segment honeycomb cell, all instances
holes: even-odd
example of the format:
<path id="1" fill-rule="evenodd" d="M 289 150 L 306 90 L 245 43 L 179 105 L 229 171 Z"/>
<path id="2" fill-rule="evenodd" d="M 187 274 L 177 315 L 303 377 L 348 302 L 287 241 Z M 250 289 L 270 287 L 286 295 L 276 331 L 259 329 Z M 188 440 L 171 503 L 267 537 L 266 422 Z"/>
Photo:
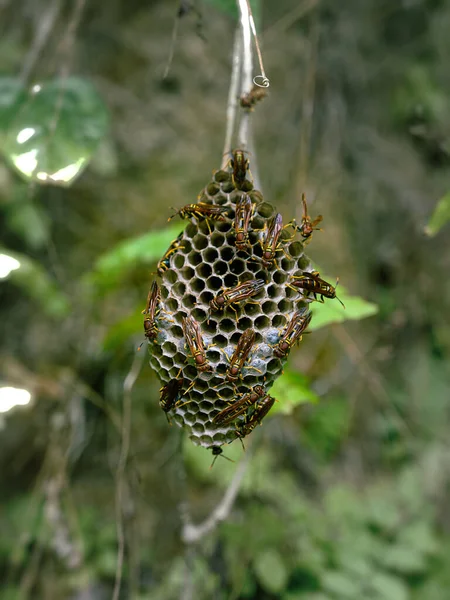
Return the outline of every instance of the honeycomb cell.
<path id="1" fill-rule="evenodd" d="M 182 269 L 182 268 L 184 265 L 185 261 L 185 257 L 183 254 L 179 253 L 178 253 L 174 256 L 173 261 L 173 267 L 177 269 Z"/>
<path id="2" fill-rule="evenodd" d="M 213 182 L 210 182 L 206 188 L 207 193 L 211 196 L 213 196 L 217 194 L 220 190 L 220 186 Z"/>
<path id="3" fill-rule="evenodd" d="M 213 271 L 211 265 L 204 262 L 202 262 L 202 263 L 198 265 L 196 269 L 196 273 L 202 280 L 206 280 L 207 279 L 211 276 Z"/>
<path id="4" fill-rule="evenodd" d="M 218 257 L 218 251 L 214 248 L 207 248 L 203 253 L 203 258 L 206 264 L 207 263 L 214 263 L 217 261 Z M 214 271 L 216 274 L 216 270 L 214 267 Z"/>
<path id="5" fill-rule="evenodd" d="M 231 180 L 231 174 L 226 171 L 222 170 L 218 170 L 214 175 L 214 180 L 217 182 L 221 183 L 226 182 Z M 223 190 L 223 186 L 221 186 L 222 191 Z"/>
<path id="6" fill-rule="evenodd" d="M 163 350 L 166 355 L 172 357 L 176 354 L 177 350 L 177 348 L 175 344 L 171 342 L 164 342 L 162 345 Z"/>
<path id="7" fill-rule="evenodd" d="M 303 250 L 303 245 L 300 241 L 295 241 L 289 245 L 288 251 L 290 255 L 294 258 L 298 258 L 298 257 L 302 256 Z"/>
<path id="8" fill-rule="evenodd" d="M 280 313 L 285 315 L 289 313 L 291 311 L 292 307 L 292 303 L 290 301 L 283 299 L 285 300 L 281 300 L 278 304 L 278 309 Z"/>
<path id="9" fill-rule="evenodd" d="M 258 205 L 256 209 L 258 214 L 266 219 L 270 218 L 273 214 L 274 212 L 274 208 L 269 203 L 263 202 Z"/>
<path id="10" fill-rule="evenodd" d="M 208 239 L 207 235 L 197 235 L 194 241 L 193 242 L 194 249 L 198 251 L 203 250 L 208 247 Z"/>
<path id="11" fill-rule="evenodd" d="M 228 265 L 225 261 L 220 260 L 215 263 L 215 274 L 222 276 L 223 275 L 228 272 Z"/>
<path id="12" fill-rule="evenodd" d="M 207 283 L 207 287 L 211 290 L 215 291 L 216 292 L 220 290 L 223 286 L 222 283 L 222 279 L 216 276 L 212 276 L 208 278 Z"/>
<path id="13" fill-rule="evenodd" d="M 265 315 L 270 315 L 274 314 L 277 309 L 277 305 L 275 302 L 269 301 L 265 301 L 267 302 L 262 303 L 262 309 Z"/>
<path id="14" fill-rule="evenodd" d="M 194 308 L 195 307 L 197 302 L 196 297 L 196 296 L 189 294 L 183 297 L 182 303 L 184 307 L 190 310 Z"/>
<path id="15" fill-rule="evenodd" d="M 255 328 L 259 330 L 260 329 L 264 329 L 270 326 L 271 321 L 268 317 L 264 316 L 261 315 L 255 319 L 254 324 Z"/>
<path id="16" fill-rule="evenodd" d="M 168 298 L 165 304 L 169 312 L 174 312 L 178 310 L 178 308 L 179 304 L 177 299 L 172 297 L 170 298 Z"/>
<path id="17" fill-rule="evenodd" d="M 273 327 L 278 328 L 280 328 L 285 325 L 286 321 L 286 317 L 282 314 L 275 314 L 272 318 L 271 322 Z"/>
<path id="18" fill-rule="evenodd" d="M 190 283 L 191 283 L 191 288 L 194 293 L 198 296 L 204 289 L 206 284 L 204 280 L 200 278 L 196 277 L 195 278 L 193 277 Z"/>
<path id="19" fill-rule="evenodd" d="M 184 282 L 180 281 L 177 282 L 177 283 L 173 285 L 172 290 L 179 298 L 183 298 L 186 292 L 186 286 Z"/>
<path id="20" fill-rule="evenodd" d="M 201 263 L 202 263 L 202 258 L 201 254 L 194 251 L 191 251 L 187 258 L 188 258 L 188 262 L 194 267 L 195 267 Z M 176 281 L 176 277 L 175 280 L 171 282 L 171 283 L 175 283 L 173 282 Z"/>
<path id="21" fill-rule="evenodd" d="M 211 235 L 210 239 L 211 245 L 216 248 L 218 248 L 222 247 L 225 241 L 225 238 L 223 234 L 216 232 L 215 232 Z M 212 262 L 217 259 L 218 255 L 218 252 L 216 251 L 215 255 L 210 255 L 213 256 L 210 260 Z"/>
<path id="22" fill-rule="evenodd" d="M 287 274 L 284 272 L 280 270 L 274 272 L 273 276 L 273 280 L 276 284 L 280 285 L 285 283 L 287 280 Z"/>
<path id="23" fill-rule="evenodd" d="M 224 246 L 220 251 L 220 255 L 223 261 L 224 261 L 228 263 L 234 257 L 235 253 L 235 249 L 229 246 Z"/>

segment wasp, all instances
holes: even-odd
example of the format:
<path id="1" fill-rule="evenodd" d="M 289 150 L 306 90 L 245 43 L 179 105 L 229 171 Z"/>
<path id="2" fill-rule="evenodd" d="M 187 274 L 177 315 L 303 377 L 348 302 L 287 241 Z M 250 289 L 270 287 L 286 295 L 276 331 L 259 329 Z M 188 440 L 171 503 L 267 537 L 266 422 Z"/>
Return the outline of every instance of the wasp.
<path id="1" fill-rule="evenodd" d="M 345 306 L 341 300 L 336 296 L 336 288 L 339 282 L 338 278 L 335 287 L 321 278 L 318 271 L 308 272 L 304 271 L 302 275 L 298 276 L 293 276 L 293 280 L 288 286 L 297 291 L 304 290 L 313 294 L 314 299 L 324 303 L 324 297 L 331 299 L 336 298 L 345 309 Z M 321 297 L 319 300 L 317 296 Z"/>
<path id="2" fill-rule="evenodd" d="M 263 252 L 261 260 L 264 268 L 268 268 L 274 264 L 275 264 L 275 257 L 276 253 L 282 251 L 289 260 L 290 258 L 278 242 L 280 235 L 283 229 L 282 216 L 279 212 L 275 216 L 270 219 L 269 224 L 265 226 L 262 242 L 260 241 Z"/>
<path id="3" fill-rule="evenodd" d="M 249 93 L 243 94 L 240 98 L 240 106 L 243 108 L 247 108 L 253 110 L 254 105 L 258 102 L 264 99 L 268 94 L 267 90 L 261 87 L 254 84 L 252 88 Z"/>
<path id="4" fill-rule="evenodd" d="M 295 230 L 301 234 L 305 241 L 305 243 L 309 242 L 312 236 L 313 231 L 316 230 L 321 231 L 321 228 L 316 227 L 323 219 L 322 215 L 318 215 L 313 221 L 308 214 L 308 209 L 305 195 L 303 192 L 302 196 L 303 214 L 300 227 L 297 225 L 295 218 L 288 224 L 293 226 Z"/>
<path id="5" fill-rule="evenodd" d="M 245 158 L 244 151 L 240 149 L 237 149 L 232 152 L 232 157 L 229 163 L 231 168 L 233 172 L 232 177 L 232 181 L 235 187 L 240 190 L 242 189 L 246 181 L 246 175 L 249 168 L 249 160 Z"/>
<path id="6" fill-rule="evenodd" d="M 184 382 L 183 378 L 176 378 L 171 380 L 159 390 L 160 396 L 159 404 L 162 410 L 167 414 L 175 405 L 178 399 Z"/>
<path id="7" fill-rule="evenodd" d="M 252 391 L 244 395 L 232 404 L 224 409 L 213 418 L 214 423 L 220 426 L 228 424 L 244 413 L 247 409 L 256 403 L 260 399 L 266 396 L 263 386 L 257 385 L 252 390 Z"/>
<path id="8" fill-rule="evenodd" d="M 156 324 L 156 317 L 160 314 L 160 309 L 159 305 L 161 297 L 160 289 L 157 282 L 153 282 L 148 295 L 146 307 L 141 313 L 147 316 L 144 319 L 144 331 L 147 338 L 154 341 L 159 331 Z"/>
<path id="9" fill-rule="evenodd" d="M 281 338 L 275 347 L 273 353 L 279 358 L 285 358 L 295 343 L 301 341 L 303 332 L 307 329 L 312 317 L 312 313 L 306 308 L 296 311 L 287 326 Z"/>
<path id="10" fill-rule="evenodd" d="M 223 213 L 227 211 L 227 208 L 202 202 L 197 202 L 199 203 L 185 205 L 168 218 L 169 221 L 179 214 L 182 219 L 187 219 L 193 217 L 198 220 L 205 219 L 209 219 L 217 221 L 227 221 Z"/>
<path id="11" fill-rule="evenodd" d="M 214 446 L 211 448 L 214 458 L 211 465 L 210 464 L 210 469 L 212 469 L 217 458 L 220 454 L 224 458 L 231 462 L 235 462 L 233 460 L 223 454 L 223 449 L 219 446 Z"/>
<path id="12" fill-rule="evenodd" d="M 170 265 L 170 258 L 171 254 L 175 253 L 178 249 L 182 247 L 180 243 L 180 240 L 183 234 L 182 231 L 177 238 L 172 241 L 168 249 L 160 260 L 157 265 L 157 272 L 161 275 L 167 270 L 169 269 Z"/>
<path id="13" fill-rule="evenodd" d="M 230 360 L 230 364 L 226 372 L 228 381 L 233 382 L 238 381 L 239 376 L 253 346 L 255 338 L 255 334 L 254 330 L 250 328 L 244 331 L 240 337 L 235 350 Z"/>
<path id="14" fill-rule="evenodd" d="M 248 229 L 250 221 L 254 211 L 254 205 L 249 195 L 245 193 L 238 201 L 236 206 L 234 226 L 236 234 L 235 245 L 238 250 L 246 251 L 250 246 Z"/>
<path id="15" fill-rule="evenodd" d="M 246 436 L 253 431 L 257 424 L 260 424 L 263 419 L 268 413 L 272 407 L 276 399 L 268 395 L 266 395 L 260 399 L 252 415 L 246 419 L 243 423 L 237 426 L 236 431 L 236 436 L 242 440 Z"/>
<path id="16" fill-rule="evenodd" d="M 194 359 L 198 371 L 208 371 L 212 370 L 211 365 L 208 363 L 198 323 L 193 317 L 189 316 L 182 319 L 182 327 L 185 338 Z"/>
<path id="17" fill-rule="evenodd" d="M 243 301 L 254 296 L 262 290 L 265 284 L 264 279 L 252 279 L 254 280 L 249 280 L 232 288 L 226 289 L 220 293 L 210 301 L 210 311 L 212 310 L 217 311 L 222 310 L 229 306 L 235 311 L 237 320 L 237 313 L 232 305 Z"/>

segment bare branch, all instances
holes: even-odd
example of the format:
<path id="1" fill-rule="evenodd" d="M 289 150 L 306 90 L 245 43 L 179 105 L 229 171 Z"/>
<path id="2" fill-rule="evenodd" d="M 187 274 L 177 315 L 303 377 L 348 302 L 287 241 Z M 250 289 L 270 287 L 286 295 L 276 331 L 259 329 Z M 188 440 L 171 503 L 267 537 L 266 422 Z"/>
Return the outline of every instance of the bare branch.
<path id="1" fill-rule="evenodd" d="M 240 462 L 237 468 L 233 478 L 221 501 L 203 523 L 195 525 L 190 521 L 190 517 L 186 505 L 183 506 L 181 511 L 183 522 L 183 527 L 181 535 L 183 541 L 187 544 L 194 544 L 213 531 L 219 523 L 227 519 L 231 511 L 239 491 L 241 483 L 249 464 L 251 458 L 252 452 L 248 449 L 243 458 Z"/>

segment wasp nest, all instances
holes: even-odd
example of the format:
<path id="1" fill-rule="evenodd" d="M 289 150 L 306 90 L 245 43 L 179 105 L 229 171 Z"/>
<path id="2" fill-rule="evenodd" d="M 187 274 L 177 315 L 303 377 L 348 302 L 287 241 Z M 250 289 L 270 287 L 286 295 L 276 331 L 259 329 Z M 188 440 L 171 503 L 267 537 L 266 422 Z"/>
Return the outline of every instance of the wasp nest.
<path id="1" fill-rule="evenodd" d="M 306 306 L 318 295 L 330 295 L 329 289 L 311 268 L 309 260 L 303 253 L 303 243 L 295 238 L 297 230 L 306 240 L 319 219 L 312 224 L 306 212 L 301 226 L 283 226 L 281 217 L 245 177 L 248 165 L 241 151 L 235 151 L 231 163 L 232 172 L 219 170 L 200 195 L 198 203 L 185 206 L 177 214 L 191 220 L 158 264 L 159 282 L 152 284 L 145 313 L 144 328 L 149 341 L 150 363 L 162 382 L 160 405 L 171 420 L 188 429 L 193 442 L 220 453 L 220 446 L 247 435 L 270 409 L 274 401 L 267 392 L 281 373 L 289 351 L 309 323 L 311 315 Z"/>

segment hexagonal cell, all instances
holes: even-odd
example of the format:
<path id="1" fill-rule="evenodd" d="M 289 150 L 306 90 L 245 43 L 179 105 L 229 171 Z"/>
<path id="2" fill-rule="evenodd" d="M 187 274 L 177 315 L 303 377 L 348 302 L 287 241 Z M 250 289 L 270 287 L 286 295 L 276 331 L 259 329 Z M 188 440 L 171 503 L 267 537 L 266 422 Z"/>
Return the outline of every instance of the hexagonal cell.
<path id="1" fill-rule="evenodd" d="M 173 267 L 179 269 L 181 269 L 184 265 L 185 261 L 185 257 L 183 254 L 179 253 L 178 253 L 174 256 L 173 261 Z"/>
<path id="2" fill-rule="evenodd" d="M 277 305 L 275 302 L 271 301 L 267 301 L 262 304 L 262 309 L 265 315 L 270 315 L 274 314 L 277 309 Z"/>
<path id="3" fill-rule="evenodd" d="M 211 235 L 210 240 L 211 245 L 215 247 L 215 248 L 219 248 L 224 245 L 225 239 L 225 238 L 223 234 L 216 231 Z M 218 254 L 216 250 L 216 254 L 212 261 L 217 259 Z"/>
<path id="4" fill-rule="evenodd" d="M 289 253 L 293 258 L 297 258 L 301 256 L 302 256 L 303 250 L 303 245 L 302 243 L 298 241 L 293 241 L 289 246 Z"/>
<path id="5" fill-rule="evenodd" d="M 176 354 L 177 348 L 175 344 L 171 342 L 167 341 L 162 344 L 162 348 L 166 355 L 172 357 Z"/>
<path id="6" fill-rule="evenodd" d="M 172 292 L 178 296 L 179 298 L 183 298 L 186 292 L 186 286 L 184 282 L 180 281 L 179 281 L 172 286 Z"/>
<path id="7" fill-rule="evenodd" d="M 204 235 L 197 234 L 193 240 L 193 246 L 195 250 L 200 251 L 205 249 L 208 245 L 208 238 L 206 234 Z"/>
<path id="8" fill-rule="evenodd" d="M 204 261 L 207 263 L 213 263 L 217 260 L 219 255 L 217 250 L 214 248 L 209 247 L 202 253 Z M 215 269 L 214 267 L 214 271 L 215 273 Z"/>
<path id="9" fill-rule="evenodd" d="M 224 247 L 220 249 L 220 255 L 223 261 L 227 262 L 228 263 L 234 257 L 235 253 L 235 249 L 231 246 L 224 246 Z"/>
<path id="10" fill-rule="evenodd" d="M 220 186 L 213 182 L 212 182 L 208 184 L 206 188 L 207 193 L 211 196 L 213 196 L 219 192 L 220 188 Z"/>
<path id="11" fill-rule="evenodd" d="M 218 292 L 223 287 L 222 280 L 222 279 L 216 276 L 212 276 L 208 278 L 207 283 L 207 287 L 211 290 L 215 292 Z"/>
<path id="12" fill-rule="evenodd" d="M 281 285 L 285 283 L 287 281 L 288 277 L 286 273 L 280 270 L 276 271 L 275 271 L 273 275 L 273 279 L 276 284 Z"/>
<path id="13" fill-rule="evenodd" d="M 274 214 L 274 210 L 273 206 L 266 202 L 261 202 L 261 203 L 257 205 L 256 210 L 257 214 L 258 214 L 266 219 L 270 218 Z"/>
<path id="14" fill-rule="evenodd" d="M 184 307 L 190 310 L 194 308 L 196 305 L 197 301 L 195 296 L 191 294 L 188 294 L 183 297 L 182 303 Z"/>
<path id="15" fill-rule="evenodd" d="M 201 263 L 202 263 L 202 258 L 201 254 L 194 251 L 192 251 L 187 257 L 190 264 L 195 267 Z"/>

